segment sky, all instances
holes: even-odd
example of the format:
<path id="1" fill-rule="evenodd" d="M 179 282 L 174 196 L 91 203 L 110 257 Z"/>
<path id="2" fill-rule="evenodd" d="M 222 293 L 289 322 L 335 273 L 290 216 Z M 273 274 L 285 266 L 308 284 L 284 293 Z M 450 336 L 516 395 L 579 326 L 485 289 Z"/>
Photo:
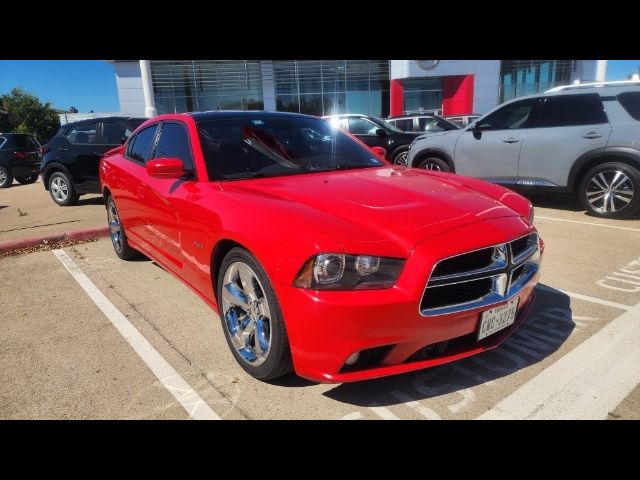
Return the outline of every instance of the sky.
<path id="1" fill-rule="evenodd" d="M 66 110 L 73 106 L 81 112 L 120 112 L 114 73 L 112 65 L 102 60 L 0 60 L 0 95 L 6 93 L 12 88 L 18 86 L 39 97 L 41 101 L 50 101 L 54 107 Z M 609 60 L 607 68 L 607 80 L 626 80 L 629 74 L 640 68 L 640 60 Z"/>

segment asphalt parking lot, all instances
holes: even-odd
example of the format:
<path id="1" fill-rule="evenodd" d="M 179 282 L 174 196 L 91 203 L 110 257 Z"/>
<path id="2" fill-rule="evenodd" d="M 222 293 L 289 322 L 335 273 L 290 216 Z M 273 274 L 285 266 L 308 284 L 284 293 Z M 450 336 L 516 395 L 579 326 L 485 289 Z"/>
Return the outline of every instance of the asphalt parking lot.
<path id="1" fill-rule="evenodd" d="M 535 309 L 521 330 L 498 349 L 457 363 L 383 379 L 347 384 L 315 384 L 291 375 L 272 384 L 255 381 L 236 364 L 226 344 L 218 316 L 183 284 L 147 259 L 125 263 L 116 257 L 108 239 L 65 248 L 0 258 L 0 399 L 0 418 L 103 418 L 154 419 L 158 418 L 291 419 L 447 419 L 500 418 L 567 418 L 640 419 L 640 218 L 615 222 L 587 216 L 570 199 L 536 197 L 536 225 L 547 245 Z M 70 210 L 97 206 L 90 203 Z"/>

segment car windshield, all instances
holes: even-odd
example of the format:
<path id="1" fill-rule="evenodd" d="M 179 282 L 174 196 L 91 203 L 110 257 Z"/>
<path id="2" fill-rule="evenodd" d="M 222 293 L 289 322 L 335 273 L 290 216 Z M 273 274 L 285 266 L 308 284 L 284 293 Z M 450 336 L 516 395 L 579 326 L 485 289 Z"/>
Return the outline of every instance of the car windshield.
<path id="1" fill-rule="evenodd" d="M 332 127 L 328 121 L 311 117 L 278 116 L 258 115 L 198 121 L 197 125 L 210 180 L 227 180 L 279 176 L 328 171 L 378 167 L 385 165 L 373 152 L 339 129 Z"/>

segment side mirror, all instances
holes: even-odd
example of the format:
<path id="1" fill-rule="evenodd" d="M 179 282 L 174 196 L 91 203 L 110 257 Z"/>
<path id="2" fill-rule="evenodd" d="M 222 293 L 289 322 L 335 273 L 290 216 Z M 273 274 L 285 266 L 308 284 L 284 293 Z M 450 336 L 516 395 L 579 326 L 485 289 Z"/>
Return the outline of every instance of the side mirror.
<path id="1" fill-rule="evenodd" d="M 149 176 L 154 178 L 175 179 L 179 179 L 185 175 L 184 165 L 181 159 L 175 158 L 161 158 L 159 159 L 154 159 L 147 162 L 146 166 L 146 170 Z"/>
<path id="2" fill-rule="evenodd" d="M 479 122 L 476 122 L 474 125 L 472 130 L 474 138 L 477 140 L 480 140 L 482 136 L 482 130 L 481 130 Z"/>
<path id="3" fill-rule="evenodd" d="M 383 128 L 378 128 L 377 130 L 376 128 L 375 134 L 380 137 L 385 137 L 388 135 L 386 131 L 387 130 L 381 129 Z"/>
<path id="4" fill-rule="evenodd" d="M 383 159 L 386 157 L 387 151 L 385 148 L 377 146 L 375 146 L 370 148 L 372 152 L 378 156 Z"/>
<path id="5" fill-rule="evenodd" d="M 120 142 L 121 146 L 122 145 L 126 142 L 128 137 L 121 137 Z"/>

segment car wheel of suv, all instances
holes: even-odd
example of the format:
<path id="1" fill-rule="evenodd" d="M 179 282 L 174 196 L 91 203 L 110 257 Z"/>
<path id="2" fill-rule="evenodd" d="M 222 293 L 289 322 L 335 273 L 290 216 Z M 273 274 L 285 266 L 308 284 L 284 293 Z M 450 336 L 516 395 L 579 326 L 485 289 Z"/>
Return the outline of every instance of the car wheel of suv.
<path id="1" fill-rule="evenodd" d="M 124 260 L 128 260 L 140 256 L 140 253 L 136 250 L 129 246 L 126 234 L 122 225 L 115 202 L 112 196 L 110 195 L 107 200 L 108 226 L 113 247 L 118 257 Z"/>
<path id="2" fill-rule="evenodd" d="M 407 166 L 408 150 L 403 150 L 396 154 L 393 159 L 393 163 L 399 165 L 403 166 Z"/>
<path id="3" fill-rule="evenodd" d="M 0 166 L 0 188 L 7 188 L 11 186 L 13 182 L 13 177 L 7 168 Z"/>
<path id="4" fill-rule="evenodd" d="M 255 378 L 261 380 L 270 380 L 284 375 L 292 371 L 292 362 L 286 329 L 275 293 L 268 278 L 261 265 L 247 250 L 240 248 L 233 248 L 224 258 L 219 272 L 217 286 L 217 295 L 221 320 L 227 342 L 236 360 L 242 368 Z"/>
<path id="5" fill-rule="evenodd" d="M 439 158 L 435 157 L 429 157 L 422 160 L 418 163 L 417 168 L 420 168 L 428 170 L 447 172 L 451 172 L 451 169 L 447 163 L 443 160 Z"/>
<path id="6" fill-rule="evenodd" d="M 34 183 L 36 182 L 38 178 L 38 174 L 34 174 L 29 176 L 23 177 L 16 177 L 16 180 L 21 184 L 29 184 Z"/>
<path id="7" fill-rule="evenodd" d="M 54 202 L 61 206 L 68 206 L 76 204 L 79 197 L 67 175 L 62 172 L 54 172 L 49 179 L 49 191 Z"/>
<path id="8" fill-rule="evenodd" d="M 609 162 L 597 166 L 590 170 L 583 178 L 580 184 L 579 191 L 580 201 L 589 214 L 604 218 L 623 218 L 631 215 L 640 208 L 640 171 L 626 164 L 617 162 Z"/>

